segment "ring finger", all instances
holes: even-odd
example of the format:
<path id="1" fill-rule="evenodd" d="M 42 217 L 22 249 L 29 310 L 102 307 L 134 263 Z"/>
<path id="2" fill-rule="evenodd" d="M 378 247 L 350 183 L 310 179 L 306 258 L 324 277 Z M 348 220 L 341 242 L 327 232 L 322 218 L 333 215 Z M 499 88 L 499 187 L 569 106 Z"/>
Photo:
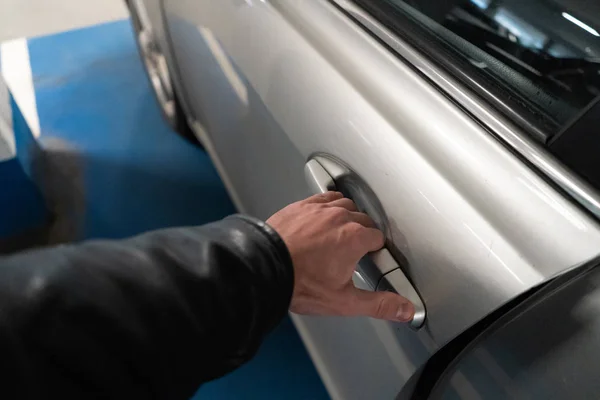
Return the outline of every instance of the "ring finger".
<path id="1" fill-rule="evenodd" d="M 373 219 L 366 214 L 359 212 L 351 212 L 350 215 L 350 220 L 354 222 L 356 222 L 368 228 L 377 228 L 377 227 Z"/>
<path id="2" fill-rule="evenodd" d="M 347 209 L 348 211 L 355 212 L 358 210 L 356 205 L 351 199 L 345 198 L 341 198 L 328 203 L 328 206 L 335 207 L 339 207 Z"/>

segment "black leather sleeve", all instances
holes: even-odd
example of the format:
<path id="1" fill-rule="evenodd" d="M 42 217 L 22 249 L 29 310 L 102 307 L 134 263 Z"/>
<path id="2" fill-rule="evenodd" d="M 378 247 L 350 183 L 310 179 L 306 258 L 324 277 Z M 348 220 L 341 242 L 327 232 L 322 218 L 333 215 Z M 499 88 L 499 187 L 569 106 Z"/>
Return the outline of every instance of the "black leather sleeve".
<path id="1" fill-rule="evenodd" d="M 261 222 L 237 216 L 203 227 L 163 230 L 122 241 L 100 241 L 31 252 L 0 260 L 0 394 L 0 398 L 66 398 L 189 399 L 202 383 L 221 376 L 243 364 L 254 355 L 266 334 L 286 315 L 293 289 L 293 266 L 285 244 L 273 230 Z"/>

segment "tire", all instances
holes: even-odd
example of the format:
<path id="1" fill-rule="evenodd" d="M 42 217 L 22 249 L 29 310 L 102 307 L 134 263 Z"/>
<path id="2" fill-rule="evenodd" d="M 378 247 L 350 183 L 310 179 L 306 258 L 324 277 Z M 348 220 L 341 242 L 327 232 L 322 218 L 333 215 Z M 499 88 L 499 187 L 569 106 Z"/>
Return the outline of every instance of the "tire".
<path id="1" fill-rule="evenodd" d="M 147 17 L 141 15 L 142 10 L 138 9 L 139 0 L 126 0 L 127 4 L 131 14 L 131 18 L 138 50 L 145 68 L 144 68 L 153 92 L 163 116 L 169 125 L 174 131 L 192 144 L 203 147 L 187 123 L 185 115 L 172 81 L 165 55 L 154 35 Z"/>

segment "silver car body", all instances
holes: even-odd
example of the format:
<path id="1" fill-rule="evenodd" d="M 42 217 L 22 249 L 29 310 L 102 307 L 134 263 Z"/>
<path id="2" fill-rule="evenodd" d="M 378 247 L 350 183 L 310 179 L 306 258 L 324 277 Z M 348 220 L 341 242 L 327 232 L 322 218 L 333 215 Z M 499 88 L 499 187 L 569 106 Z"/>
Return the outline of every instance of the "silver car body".
<path id="1" fill-rule="evenodd" d="M 359 318 L 292 317 L 333 399 L 393 398 L 399 393 L 408 393 L 423 366 L 437 351 L 495 310 L 533 288 L 595 257 L 600 251 L 600 227 L 590 215 L 547 182 L 552 179 L 584 203 L 597 204 L 596 194 L 575 178 L 551 156 L 444 73 L 420 57 L 419 53 L 345 0 L 143 0 L 157 38 L 167 55 L 172 76 L 191 127 L 207 148 L 239 210 L 264 219 L 289 203 L 311 195 L 303 175 L 304 164 L 316 155 L 324 155 L 351 168 L 368 190 L 356 190 L 358 204 L 379 204 L 382 212 L 374 216 L 385 230 L 391 247 L 405 259 L 403 267 L 428 309 L 425 326 L 416 331 L 405 325 Z M 535 171 L 517 152 L 538 167 Z"/>

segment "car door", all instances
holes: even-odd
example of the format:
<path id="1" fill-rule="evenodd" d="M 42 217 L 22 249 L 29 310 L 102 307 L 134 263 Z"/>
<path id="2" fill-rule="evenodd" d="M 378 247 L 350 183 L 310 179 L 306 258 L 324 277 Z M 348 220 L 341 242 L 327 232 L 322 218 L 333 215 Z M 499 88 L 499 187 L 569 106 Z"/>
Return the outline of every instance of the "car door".
<path id="1" fill-rule="evenodd" d="M 312 194 L 304 173 L 305 165 L 315 159 L 338 188 L 369 212 L 387 234 L 387 249 L 397 263 L 392 269 L 375 271 L 374 286 L 368 262 L 360 266 L 355 282 L 366 289 L 405 275 L 425 305 L 426 317 L 423 327 L 357 318 L 293 316 L 297 327 L 333 399 L 393 398 L 400 393 L 407 396 L 428 361 L 441 349 L 491 313 L 531 289 L 598 254 L 600 247 L 600 230 L 594 219 L 555 187 L 547 176 L 517 155 L 508 138 L 514 138 L 538 156 L 538 164 L 561 165 L 485 101 L 471 100 L 469 89 L 379 22 L 380 18 L 347 0 L 165 0 L 165 12 L 174 58 L 193 128 L 204 140 L 239 209 L 264 219 L 284 205 Z M 578 179 L 557 167 L 573 190 L 593 201 L 594 197 Z M 472 103 L 468 108 L 456 98 Z M 488 115 L 484 122 L 477 113 Z"/>

